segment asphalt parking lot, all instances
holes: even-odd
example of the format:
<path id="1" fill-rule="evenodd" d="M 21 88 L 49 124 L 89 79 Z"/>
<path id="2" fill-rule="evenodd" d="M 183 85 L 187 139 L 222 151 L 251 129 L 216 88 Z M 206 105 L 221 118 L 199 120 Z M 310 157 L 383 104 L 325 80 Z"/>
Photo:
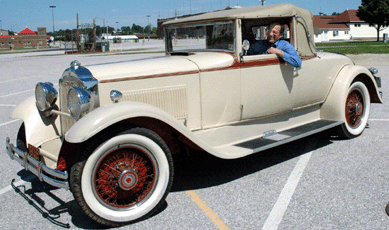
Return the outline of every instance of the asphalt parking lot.
<path id="1" fill-rule="evenodd" d="M 350 140 L 345 140 L 323 134 L 316 135 L 237 160 L 223 160 L 198 152 L 193 153 L 194 157 L 178 162 L 175 166 L 175 178 L 173 188 L 162 207 L 151 217 L 141 222 L 122 227 L 122 229 L 389 229 L 389 218 L 385 212 L 385 207 L 389 202 L 389 156 L 388 152 L 389 130 L 389 106 L 387 102 L 389 93 L 389 55 L 358 55 L 350 57 L 358 64 L 377 67 L 382 81 L 382 88 L 385 104 L 372 104 L 368 128 L 360 137 Z M 10 120 L 9 116 L 12 110 L 22 101 L 33 94 L 36 83 L 40 81 L 48 81 L 57 84 L 60 77 L 72 60 L 77 59 L 85 65 L 162 56 L 164 53 L 157 53 L 86 55 L 64 55 L 60 52 L 48 52 L 0 55 L 0 223 L 0 229 L 58 229 L 65 228 L 76 229 L 81 228 L 94 229 L 102 227 L 89 220 L 78 207 L 70 191 L 54 188 L 42 183 L 33 175 L 26 171 L 15 161 L 11 161 L 5 153 L 5 139 L 9 136 L 14 144 L 21 121 Z"/>

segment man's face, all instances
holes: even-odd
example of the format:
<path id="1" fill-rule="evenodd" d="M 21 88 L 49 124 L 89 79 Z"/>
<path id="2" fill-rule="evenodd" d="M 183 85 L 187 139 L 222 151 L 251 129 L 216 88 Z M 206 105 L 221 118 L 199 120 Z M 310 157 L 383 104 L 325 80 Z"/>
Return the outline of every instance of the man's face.
<path id="1" fill-rule="evenodd" d="M 283 35 L 284 34 L 280 34 L 281 29 L 281 25 L 277 25 L 272 24 L 267 31 L 267 36 L 268 40 L 270 43 L 274 43 L 278 41 Z"/>

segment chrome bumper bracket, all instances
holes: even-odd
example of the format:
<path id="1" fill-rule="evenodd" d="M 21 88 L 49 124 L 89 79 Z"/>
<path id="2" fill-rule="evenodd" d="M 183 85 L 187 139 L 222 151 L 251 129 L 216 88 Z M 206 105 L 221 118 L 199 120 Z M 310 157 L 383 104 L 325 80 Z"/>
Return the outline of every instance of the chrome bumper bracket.
<path id="1" fill-rule="evenodd" d="M 49 168 L 43 162 L 39 161 L 28 155 L 28 153 L 21 150 L 16 147 L 10 143 L 10 140 L 7 136 L 6 141 L 6 149 L 8 154 L 12 160 L 16 160 L 18 162 L 23 166 L 25 170 L 29 171 L 38 177 L 40 181 L 45 182 L 55 187 L 63 188 L 65 189 L 69 189 L 68 174 L 65 170 L 64 172 Z M 58 178 L 62 180 L 59 180 L 53 178 Z"/>

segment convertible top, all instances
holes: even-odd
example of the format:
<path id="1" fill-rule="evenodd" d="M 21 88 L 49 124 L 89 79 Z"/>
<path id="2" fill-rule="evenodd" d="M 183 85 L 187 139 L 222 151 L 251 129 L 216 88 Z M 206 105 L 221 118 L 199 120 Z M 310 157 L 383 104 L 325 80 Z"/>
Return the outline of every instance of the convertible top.
<path id="1" fill-rule="evenodd" d="M 212 12 L 207 13 L 190 17 L 182 18 L 165 22 L 163 25 L 166 26 L 179 23 L 199 21 L 215 19 L 253 19 L 258 18 L 281 17 L 291 17 L 297 15 L 303 16 L 307 22 L 312 19 L 312 15 L 310 11 L 304 9 L 293 5 L 289 3 L 283 3 L 283 4 L 260 6 L 256 6 L 243 8 L 235 8 L 231 9 Z"/>
<path id="2" fill-rule="evenodd" d="M 199 15 L 167 21 L 163 23 L 163 27 L 170 26 L 178 26 L 181 24 L 186 24 L 203 22 L 213 20 L 243 19 L 277 18 L 288 17 L 294 17 L 294 20 L 296 28 L 294 31 L 296 34 L 295 46 L 300 55 L 304 57 L 315 55 L 316 51 L 312 44 L 309 41 L 307 35 L 307 29 L 311 35 L 311 37 L 314 33 L 313 28 L 313 16 L 311 12 L 307 10 L 288 3 L 281 4 L 261 6 L 257 6 L 242 8 L 236 8 L 206 13 Z M 306 21 L 307 28 L 304 25 Z M 296 18 L 297 15 L 302 16 Z"/>

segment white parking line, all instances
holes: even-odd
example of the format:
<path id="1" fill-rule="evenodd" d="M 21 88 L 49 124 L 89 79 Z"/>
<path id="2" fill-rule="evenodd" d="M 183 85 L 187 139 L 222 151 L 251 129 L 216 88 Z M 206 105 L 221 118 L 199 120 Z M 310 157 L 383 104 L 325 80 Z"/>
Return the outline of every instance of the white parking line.
<path id="1" fill-rule="evenodd" d="M 14 81 L 20 81 L 26 79 L 31 79 L 31 75 L 30 77 L 28 77 L 16 79 L 9 80 L 0 82 L 0 84 L 4 83 L 8 83 Z"/>
<path id="2" fill-rule="evenodd" d="M 285 212 L 286 211 L 292 197 L 302 175 L 311 157 L 313 150 L 301 156 L 295 167 L 289 177 L 283 189 L 267 219 L 262 229 L 265 230 L 276 230 L 281 222 Z M 310 139 L 310 141 L 306 148 L 307 151 L 313 148 L 317 143 L 319 139 L 315 138 L 314 139 Z"/>
<path id="3" fill-rule="evenodd" d="M 31 89 L 29 90 L 23 91 L 16 93 L 6 95 L 0 96 L 0 98 L 3 98 L 16 95 L 21 94 L 32 91 L 36 90 L 35 89 Z"/>
<path id="4" fill-rule="evenodd" d="M 6 104 L 0 104 L 0 106 L 5 107 L 15 107 L 18 105 Z"/>
<path id="5" fill-rule="evenodd" d="M 31 180 L 35 178 L 35 175 L 30 175 L 30 176 L 25 179 L 26 180 L 21 180 L 15 183 L 14 184 L 15 188 L 16 187 L 20 186 L 26 183 L 31 181 Z M 0 190 L 0 195 L 2 195 L 9 191 L 11 191 L 13 189 L 11 185 L 8 185 L 8 186 Z"/>
<path id="6" fill-rule="evenodd" d="M 6 95 L 0 96 L 0 98 L 3 98 L 16 95 L 26 93 L 31 91 L 35 91 L 35 87 L 34 89 L 27 90 L 16 93 Z M 57 84 L 52 85 L 55 86 L 55 87 L 59 85 Z"/>
<path id="7" fill-rule="evenodd" d="M 21 119 L 16 119 L 18 120 L 14 120 L 4 123 L 0 124 L 0 127 L 6 125 L 19 121 Z"/>
<path id="8" fill-rule="evenodd" d="M 370 119 L 367 121 L 389 121 L 389 119 Z"/>

